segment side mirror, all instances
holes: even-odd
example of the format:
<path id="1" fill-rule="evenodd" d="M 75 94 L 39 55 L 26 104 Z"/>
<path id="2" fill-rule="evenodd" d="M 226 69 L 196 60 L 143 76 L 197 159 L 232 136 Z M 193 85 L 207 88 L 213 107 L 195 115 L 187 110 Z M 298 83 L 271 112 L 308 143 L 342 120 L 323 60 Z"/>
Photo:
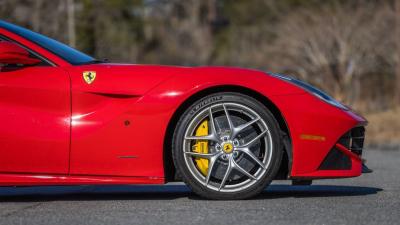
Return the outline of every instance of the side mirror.
<path id="1" fill-rule="evenodd" d="M 0 64 L 15 64 L 30 65 L 34 65 L 38 64 L 42 61 L 41 60 L 34 58 L 30 57 L 30 55 L 28 51 L 20 46 L 12 42 L 6 41 L 0 41 Z"/>

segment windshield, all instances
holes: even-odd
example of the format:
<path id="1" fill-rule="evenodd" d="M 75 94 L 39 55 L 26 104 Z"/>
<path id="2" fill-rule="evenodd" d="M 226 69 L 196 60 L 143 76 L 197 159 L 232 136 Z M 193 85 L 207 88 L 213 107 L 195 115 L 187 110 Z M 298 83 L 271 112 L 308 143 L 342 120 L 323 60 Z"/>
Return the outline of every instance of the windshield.
<path id="1" fill-rule="evenodd" d="M 8 23 L 4 21 L 0 20 L 0 27 L 5 29 L 22 37 L 36 44 L 58 56 L 73 65 L 88 64 L 88 63 L 97 62 L 94 58 L 72 48 L 64 44 L 52 39 L 24 28 Z"/>

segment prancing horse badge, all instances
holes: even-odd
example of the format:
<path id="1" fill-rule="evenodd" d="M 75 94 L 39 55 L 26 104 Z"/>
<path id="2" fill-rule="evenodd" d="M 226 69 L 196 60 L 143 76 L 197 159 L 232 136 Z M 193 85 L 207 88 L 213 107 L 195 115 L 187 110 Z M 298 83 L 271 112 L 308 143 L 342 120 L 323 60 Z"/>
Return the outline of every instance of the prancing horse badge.
<path id="1" fill-rule="evenodd" d="M 96 72 L 92 71 L 86 71 L 84 72 L 83 73 L 83 78 L 86 83 L 89 84 L 93 83 L 96 77 Z"/>

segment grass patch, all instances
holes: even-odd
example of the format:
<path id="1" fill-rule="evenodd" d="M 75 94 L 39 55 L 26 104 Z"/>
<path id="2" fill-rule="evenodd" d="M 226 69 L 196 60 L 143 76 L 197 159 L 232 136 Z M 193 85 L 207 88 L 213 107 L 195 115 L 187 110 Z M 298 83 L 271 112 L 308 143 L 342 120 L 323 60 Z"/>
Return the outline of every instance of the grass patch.
<path id="1" fill-rule="evenodd" d="M 366 140 L 366 145 L 373 146 L 400 146 L 400 108 L 395 108 L 397 109 L 393 109 L 381 112 L 370 113 L 365 116 L 369 122 L 367 127 Z"/>

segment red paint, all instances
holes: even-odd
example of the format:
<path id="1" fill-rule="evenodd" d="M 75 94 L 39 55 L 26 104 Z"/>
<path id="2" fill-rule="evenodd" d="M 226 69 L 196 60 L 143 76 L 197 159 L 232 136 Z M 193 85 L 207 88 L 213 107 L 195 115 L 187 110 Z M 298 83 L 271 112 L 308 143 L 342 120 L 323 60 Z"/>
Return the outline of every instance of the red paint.
<path id="1" fill-rule="evenodd" d="M 28 67 L 24 69 L 5 72 L 0 72 L 0 155 L 0 172 L 67 174 L 68 171 L 70 124 L 71 109 L 69 77 L 68 73 L 59 67 L 36 66 L 34 67 Z"/>
<path id="2" fill-rule="evenodd" d="M 0 185 L 28 185 L 123 184 L 162 183 L 164 179 L 163 144 L 168 124 L 179 106 L 189 98 L 200 91 L 219 86 L 236 86 L 250 89 L 265 96 L 278 107 L 288 126 L 293 147 L 293 160 L 291 177 L 317 177 L 319 178 L 360 176 L 361 172 L 360 162 L 351 155 L 354 167 L 350 171 L 317 171 L 320 163 L 342 135 L 355 126 L 365 123 L 365 119 L 349 111 L 343 111 L 324 102 L 293 85 L 259 71 L 236 68 L 216 67 L 205 67 L 193 68 L 143 65 L 102 64 L 74 66 L 42 48 L 6 30 L 0 29 L 0 34 L 24 46 L 50 61 L 55 66 L 36 66 L 0 73 L 0 181 Z M 82 76 L 83 71 L 96 71 L 96 78 L 93 83 L 87 85 Z M 303 134 L 325 136 L 325 141 L 304 140 L 299 137 Z"/>
<path id="3" fill-rule="evenodd" d="M 293 177 L 306 178 L 322 179 L 327 178 L 340 178 L 351 177 L 360 176 L 362 171 L 362 162 L 361 158 L 342 145 L 336 142 L 335 146 L 342 152 L 350 158 L 352 166 L 350 170 L 315 170 L 309 173 L 297 174 Z"/>

